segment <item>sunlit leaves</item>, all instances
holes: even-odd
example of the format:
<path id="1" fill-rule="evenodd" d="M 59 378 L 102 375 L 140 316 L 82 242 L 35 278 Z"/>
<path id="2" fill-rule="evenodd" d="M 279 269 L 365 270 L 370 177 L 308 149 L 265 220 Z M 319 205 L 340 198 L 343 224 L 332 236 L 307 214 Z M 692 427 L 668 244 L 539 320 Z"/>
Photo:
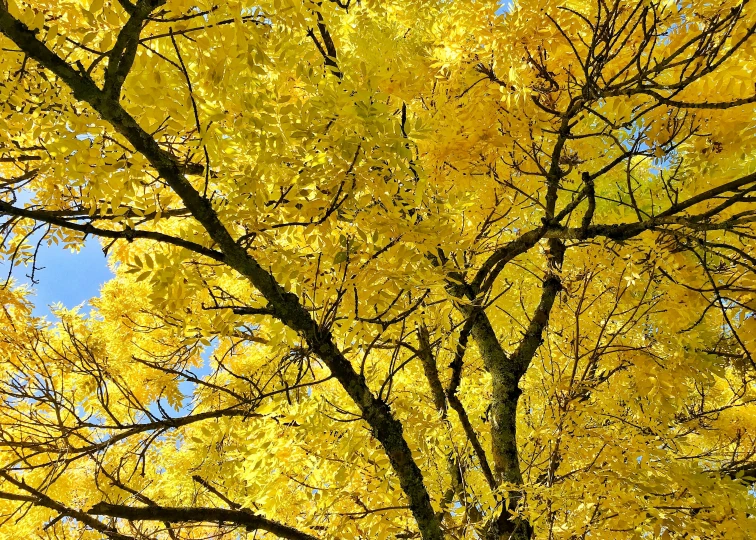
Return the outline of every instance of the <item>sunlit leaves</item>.
<path id="1" fill-rule="evenodd" d="M 484 533 L 506 503 L 522 495 L 516 513 L 545 538 L 745 538 L 753 535 L 754 413 L 753 358 L 756 348 L 753 155 L 753 8 L 733 2 L 518 2 L 505 14 L 498 2 L 319 2 L 284 0 L 215 3 L 170 0 L 143 22 L 137 54 L 118 101 L 182 173 L 238 245 L 305 309 L 374 395 L 387 402 L 398 422 L 447 534 L 472 539 Z M 38 242 L 78 249 L 87 235 L 99 235 L 116 276 L 91 303 L 91 313 L 56 309 L 54 323 L 35 319 L 24 290 L 0 289 L 0 465 L 71 508 L 86 510 L 101 499 L 135 505 L 240 507 L 323 537 L 410 537 L 417 530 L 394 465 L 307 337 L 293 330 L 239 271 L 149 160 L 60 81 L 3 38 L 0 61 L 0 189 L 4 260 L 33 265 Z M 507 355 L 527 341 L 547 278 L 561 282 L 543 334 L 538 334 L 520 386 L 516 448 L 523 483 L 490 487 L 468 428 L 491 454 L 493 382 L 483 347 L 468 344 L 456 392 L 468 420 L 439 405 L 418 356 L 431 352 L 443 390 L 449 387 L 465 341 L 466 314 L 480 306 Z M 130 10 L 119 1 L 15 2 L 8 7 L 50 49 L 100 87 Z M 36 507 L 3 525 L 17 537 L 45 534 L 61 538 L 96 537 L 74 519 L 53 520 L 55 512 Z M 227 524 L 176 525 L 180 538 L 238 537 Z M 169 537 L 162 523 L 139 523 L 139 534 L 162 540 Z M 29 500 L 0 496 L 5 515 Z M 566 243 L 564 261 L 556 261 L 553 239 Z M 420 331 L 427 332 L 430 351 L 420 350 Z M 554 208 L 549 208 L 549 186 L 556 186 Z M 700 31 L 709 37 L 686 45 Z"/>

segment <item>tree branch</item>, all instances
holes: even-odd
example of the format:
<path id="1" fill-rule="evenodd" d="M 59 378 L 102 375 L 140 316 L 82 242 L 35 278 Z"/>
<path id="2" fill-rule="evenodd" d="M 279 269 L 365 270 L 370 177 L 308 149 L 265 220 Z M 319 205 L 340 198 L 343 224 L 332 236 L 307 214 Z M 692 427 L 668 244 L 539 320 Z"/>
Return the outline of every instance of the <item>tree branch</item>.
<path id="1" fill-rule="evenodd" d="M 56 211 L 35 210 L 18 208 L 0 200 L 0 215 L 7 215 L 20 217 L 42 222 L 83 233 L 105 238 L 122 239 L 129 241 L 136 239 L 146 239 L 182 247 L 196 253 L 221 262 L 225 259 L 223 253 L 205 247 L 190 241 L 153 231 L 138 230 L 129 228 L 119 231 L 98 228 L 89 223 L 76 223 L 60 217 L 60 213 Z"/>
<path id="2" fill-rule="evenodd" d="M 316 537 L 279 522 L 273 521 L 244 510 L 229 509 L 206 507 L 171 507 L 157 506 L 135 507 L 99 502 L 86 512 L 90 515 L 98 515 L 138 521 L 156 521 L 176 523 L 193 523 L 197 522 L 228 523 L 244 527 L 249 531 L 266 531 L 289 540 L 316 540 Z"/>
<path id="3" fill-rule="evenodd" d="M 19 481 L 4 470 L 0 470 L 0 478 L 2 478 L 17 488 L 30 494 L 30 497 L 12 494 L 1 494 L 0 498 L 4 498 L 17 501 L 30 502 L 34 505 L 48 508 L 57 511 L 61 515 L 73 518 L 91 528 L 114 540 L 137 540 L 131 536 L 123 534 L 105 524 L 88 514 L 68 507 L 54 500 L 48 496 L 24 482 L 23 480 Z"/>
<path id="4" fill-rule="evenodd" d="M 130 15 L 129 19 L 118 35 L 116 42 L 109 54 L 109 59 L 105 74 L 104 91 L 109 98 L 119 100 L 122 87 L 135 59 L 143 23 L 155 9 L 161 5 L 165 4 L 166 0 L 139 0 L 132 9 L 127 9 Z"/>

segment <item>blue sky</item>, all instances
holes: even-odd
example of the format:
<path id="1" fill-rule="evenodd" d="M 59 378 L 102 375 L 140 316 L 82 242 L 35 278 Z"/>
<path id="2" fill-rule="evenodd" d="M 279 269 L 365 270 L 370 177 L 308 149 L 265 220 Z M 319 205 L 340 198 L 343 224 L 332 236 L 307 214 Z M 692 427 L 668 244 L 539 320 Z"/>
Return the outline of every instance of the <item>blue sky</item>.
<path id="1" fill-rule="evenodd" d="M 88 300 L 99 295 L 101 286 L 113 277 L 99 242 L 96 238 L 89 238 L 77 254 L 56 245 L 48 246 L 43 244 L 39 249 L 37 267 L 44 267 L 36 272 L 35 278 L 39 283 L 32 285 L 27 275 L 32 269 L 21 266 L 14 268 L 12 276 L 16 285 L 24 284 L 31 287 L 33 295 L 30 299 L 34 304 L 34 315 L 46 317 L 51 322 L 55 320 L 49 308 L 53 304 L 60 303 L 69 309 L 84 304 L 83 311 L 88 312 Z M 210 374 L 210 369 L 208 360 L 213 348 L 207 348 L 203 357 L 206 363 L 202 366 L 194 369 L 194 373 L 200 377 Z M 193 383 L 181 382 L 179 386 L 182 392 L 187 398 L 191 398 L 195 387 Z M 185 414 L 191 412 L 192 399 L 185 399 L 182 407 L 175 410 Z M 0 275 L 4 281 L 8 271 L 8 264 L 0 260 Z M 154 413 L 159 416 L 159 411 L 155 408 Z"/>
<path id="2" fill-rule="evenodd" d="M 37 267 L 44 267 L 35 274 L 38 284 L 31 286 L 34 294 L 30 299 L 35 305 L 34 313 L 39 316 L 46 316 L 51 320 L 49 305 L 59 302 L 69 309 L 77 306 L 98 295 L 101 286 L 113 276 L 108 267 L 106 258 L 97 239 L 89 238 L 79 253 L 73 253 L 57 245 L 47 246 L 43 244 L 39 249 Z M 23 284 L 31 285 L 28 275 L 32 272 L 30 267 L 19 266 L 13 269 L 12 276 L 17 285 Z M 4 281 L 8 271 L 8 264 L 0 260 L 0 275 Z"/>

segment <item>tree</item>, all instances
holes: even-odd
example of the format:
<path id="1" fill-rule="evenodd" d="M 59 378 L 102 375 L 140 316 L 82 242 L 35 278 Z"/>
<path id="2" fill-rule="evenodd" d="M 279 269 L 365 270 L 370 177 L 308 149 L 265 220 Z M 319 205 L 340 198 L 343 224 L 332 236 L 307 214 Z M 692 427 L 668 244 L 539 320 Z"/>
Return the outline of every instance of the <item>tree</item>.
<path id="1" fill-rule="evenodd" d="M 53 323 L 33 316 L 27 290 L 12 285 L 0 290 L 0 537 L 65 539 L 334 538 L 748 538 L 756 536 L 752 490 L 756 469 L 756 168 L 754 164 L 756 12 L 748 1 L 528 0 L 505 10 L 495 1 L 358 1 L 2 0 L 0 7 L 0 203 L 3 258 L 34 273 L 37 251 L 55 242 L 76 251 L 87 237 L 99 238 L 116 276 L 92 303 L 92 312 L 58 309 Z"/>

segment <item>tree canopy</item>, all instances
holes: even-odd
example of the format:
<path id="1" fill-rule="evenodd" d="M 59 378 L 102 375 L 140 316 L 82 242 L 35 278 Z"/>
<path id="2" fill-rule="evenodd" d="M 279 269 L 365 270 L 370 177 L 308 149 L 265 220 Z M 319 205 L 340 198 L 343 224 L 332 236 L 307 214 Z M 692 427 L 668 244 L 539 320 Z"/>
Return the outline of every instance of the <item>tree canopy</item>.
<path id="1" fill-rule="evenodd" d="M 756 158 L 756 7 L 747 0 L 522 0 L 506 6 L 495 0 L 0 0 L 0 255 L 11 272 L 0 299 L 0 538 L 156 540 L 261 538 L 732 539 L 756 537 Z M 12 280 L 21 271 L 35 279 L 37 253 L 55 243 L 76 252 L 91 236 L 99 239 L 115 276 L 86 309 L 56 309 L 54 321 L 33 316 L 29 289 Z"/>

